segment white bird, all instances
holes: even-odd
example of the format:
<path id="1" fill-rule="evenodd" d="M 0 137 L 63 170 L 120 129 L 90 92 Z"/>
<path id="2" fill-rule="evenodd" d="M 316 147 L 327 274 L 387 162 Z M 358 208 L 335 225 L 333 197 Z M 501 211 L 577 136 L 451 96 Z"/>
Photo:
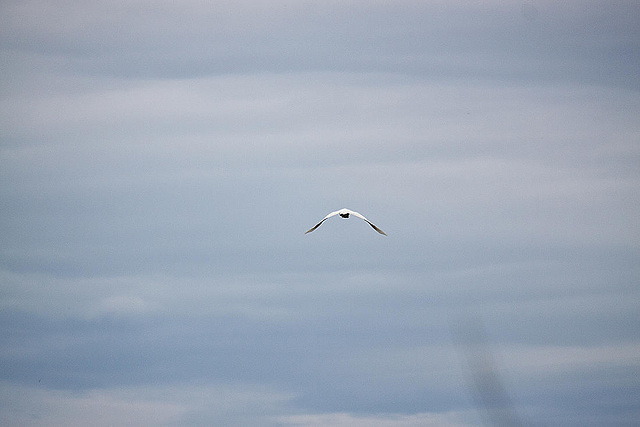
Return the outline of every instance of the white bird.
<path id="1" fill-rule="evenodd" d="M 305 234 L 309 233 L 313 231 L 321 225 L 324 221 L 333 216 L 339 215 L 343 218 L 349 218 L 350 215 L 353 215 L 362 219 L 368 223 L 371 227 L 379 233 L 386 236 L 386 233 L 385 233 L 375 225 L 359 213 L 345 208 L 344 208 L 337 211 L 331 212 L 312 228 L 305 232 Z"/>

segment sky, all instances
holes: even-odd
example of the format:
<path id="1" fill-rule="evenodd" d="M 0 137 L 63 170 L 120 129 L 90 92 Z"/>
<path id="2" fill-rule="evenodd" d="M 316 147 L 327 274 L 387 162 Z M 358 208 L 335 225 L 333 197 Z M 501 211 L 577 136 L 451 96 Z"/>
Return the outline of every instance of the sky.
<path id="1" fill-rule="evenodd" d="M 638 425 L 640 412 L 640 6 L 636 0 L 341 1 L 73 1 L 7 0 L 0 3 L 0 400 L 1 426 L 371 426 L 376 427 L 505 425 L 548 426 Z M 360 212 L 389 235 L 383 237 L 358 218 L 331 218 L 311 234 L 303 234 L 328 213 L 344 207 Z"/>

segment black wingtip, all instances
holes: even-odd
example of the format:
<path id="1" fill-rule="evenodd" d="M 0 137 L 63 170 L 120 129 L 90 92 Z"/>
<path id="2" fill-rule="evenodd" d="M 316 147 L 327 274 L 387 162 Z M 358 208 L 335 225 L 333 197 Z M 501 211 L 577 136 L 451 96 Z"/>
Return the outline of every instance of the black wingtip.
<path id="1" fill-rule="evenodd" d="M 381 234 L 385 236 L 387 236 L 387 234 L 379 228 L 372 223 L 368 221 L 366 222 L 376 231 Z"/>
<path id="2" fill-rule="evenodd" d="M 318 228 L 324 221 L 324 220 L 322 221 L 304 233 L 306 234 L 311 232 Z"/>

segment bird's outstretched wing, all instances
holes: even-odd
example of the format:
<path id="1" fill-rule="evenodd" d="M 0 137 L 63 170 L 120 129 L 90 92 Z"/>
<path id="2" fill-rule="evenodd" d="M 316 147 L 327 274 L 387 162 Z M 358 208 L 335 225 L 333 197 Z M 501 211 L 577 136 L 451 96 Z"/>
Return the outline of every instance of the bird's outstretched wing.
<path id="1" fill-rule="evenodd" d="M 318 228 L 325 220 L 333 216 L 338 214 L 340 212 L 339 210 L 330 213 L 326 216 L 318 223 L 313 227 L 304 233 L 306 234 L 311 232 Z"/>
<path id="2" fill-rule="evenodd" d="M 349 211 L 349 213 L 362 219 L 368 223 L 374 230 L 383 235 L 387 236 L 387 234 L 375 225 L 362 215 L 360 213 L 353 211 Z"/>

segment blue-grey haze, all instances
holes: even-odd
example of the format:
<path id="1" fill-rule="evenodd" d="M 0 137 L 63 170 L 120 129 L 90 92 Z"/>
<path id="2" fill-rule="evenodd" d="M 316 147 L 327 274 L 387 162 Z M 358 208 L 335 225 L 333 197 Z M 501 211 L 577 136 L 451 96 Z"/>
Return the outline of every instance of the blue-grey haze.
<path id="1" fill-rule="evenodd" d="M 637 1 L 257 1 L 71 1 L 11 0 L 0 3 L 0 425 L 133 425 L 326 426 L 637 425 L 640 420 L 640 11 Z M 327 214 L 343 206 L 361 212 L 389 235 L 381 236 L 360 220 L 332 218 L 308 236 L 303 233 Z"/>

